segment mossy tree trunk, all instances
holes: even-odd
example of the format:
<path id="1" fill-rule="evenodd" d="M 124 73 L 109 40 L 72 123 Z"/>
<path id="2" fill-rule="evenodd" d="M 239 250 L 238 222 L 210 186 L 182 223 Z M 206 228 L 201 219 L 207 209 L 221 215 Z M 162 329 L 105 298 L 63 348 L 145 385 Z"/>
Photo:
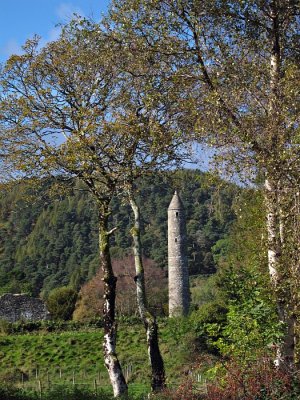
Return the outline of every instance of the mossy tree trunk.
<path id="1" fill-rule="evenodd" d="M 282 190 L 278 181 L 267 178 L 265 182 L 265 203 L 267 214 L 268 253 L 268 260 L 269 272 L 272 286 L 276 294 L 277 309 L 279 320 L 282 324 L 284 328 L 284 332 L 282 340 L 278 345 L 275 363 L 280 369 L 290 371 L 294 369 L 295 357 L 295 320 L 293 313 L 292 295 L 289 281 L 291 278 L 292 269 L 290 265 L 293 263 L 291 256 L 287 260 L 284 253 L 284 249 L 289 246 L 284 239 L 284 224 L 280 216 L 281 207 L 280 203 L 282 200 L 279 192 Z"/>
<path id="2" fill-rule="evenodd" d="M 287 201 L 284 185 L 289 183 L 285 179 L 281 179 L 282 172 L 285 168 L 285 164 L 284 159 L 279 161 L 278 155 L 284 154 L 285 151 L 282 144 L 285 132 L 282 132 L 281 112 L 281 101 L 280 97 L 281 85 L 280 81 L 282 76 L 282 52 L 280 4 L 277 0 L 270 1 L 270 37 L 271 41 L 270 60 L 270 91 L 268 107 L 269 120 L 267 136 L 269 140 L 268 152 L 272 156 L 265 160 L 264 165 L 268 167 L 266 168 L 265 191 L 265 201 L 267 216 L 268 254 L 268 263 L 270 276 L 272 285 L 276 294 L 276 298 L 279 321 L 284 325 L 284 334 L 281 342 L 278 347 L 275 363 L 280 369 L 286 370 L 293 370 L 295 366 L 295 321 L 293 315 L 293 295 L 291 291 L 291 286 L 289 282 L 291 279 L 293 253 L 285 254 L 288 250 L 287 236 L 285 234 L 283 213 L 284 205 Z"/>
<path id="3" fill-rule="evenodd" d="M 140 237 L 140 210 L 133 196 L 130 194 L 130 204 L 134 214 L 134 225 L 131 230 L 133 241 L 133 248 L 136 274 L 135 278 L 137 298 L 137 303 L 140 315 L 145 327 L 147 339 L 148 352 L 151 368 L 151 387 L 153 392 L 160 391 L 165 388 L 165 376 L 164 363 L 159 349 L 158 328 L 157 322 L 155 316 L 149 311 L 147 301 L 145 285 L 145 279 L 142 256 L 142 249 Z"/>
<path id="4" fill-rule="evenodd" d="M 99 238 L 100 262 L 103 273 L 104 291 L 104 302 L 103 313 L 104 335 L 103 349 L 104 351 L 104 360 L 113 389 L 114 397 L 119 397 L 127 394 L 128 389 L 116 351 L 117 325 L 115 318 L 115 316 L 116 283 L 117 279 L 114 275 L 112 267 L 109 246 L 109 237 L 112 231 L 108 231 L 109 203 L 99 205 Z"/>

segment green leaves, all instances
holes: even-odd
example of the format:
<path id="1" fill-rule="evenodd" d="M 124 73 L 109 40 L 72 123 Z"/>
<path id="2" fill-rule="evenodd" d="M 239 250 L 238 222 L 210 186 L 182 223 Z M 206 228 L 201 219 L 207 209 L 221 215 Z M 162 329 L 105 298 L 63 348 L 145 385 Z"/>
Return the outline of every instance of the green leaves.
<path id="1" fill-rule="evenodd" d="M 72 318 L 73 311 L 74 311 L 77 298 L 77 292 L 73 288 L 69 287 L 61 287 L 54 289 L 49 293 L 46 304 L 47 304 L 47 308 L 51 315 L 55 319 L 68 320 Z"/>

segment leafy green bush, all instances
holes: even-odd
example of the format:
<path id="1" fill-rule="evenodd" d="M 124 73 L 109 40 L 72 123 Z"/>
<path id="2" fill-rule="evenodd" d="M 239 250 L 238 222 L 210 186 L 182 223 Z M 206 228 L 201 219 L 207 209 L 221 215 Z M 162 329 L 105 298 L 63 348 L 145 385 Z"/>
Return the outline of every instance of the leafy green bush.
<path id="1" fill-rule="evenodd" d="M 239 270 L 227 269 L 227 275 L 224 279 L 223 283 L 226 287 L 228 299 L 228 312 L 226 316 L 226 323 L 221 326 L 214 324 L 209 327 L 210 333 L 213 337 L 218 332 L 219 337 L 214 343 L 224 356 L 238 358 L 241 363 L 253 360 L 268 350 L 272 350 L 276 344 L 280 342 L 283 332 L 283 326 L 278 320 L 275 303 L 270 296 L 270 292 L 268 288 L 268 283 L 263 275 L 254 268 L 246 268 L 240 267 Z"/>
<path id="2" fill-rule="evenodd" d="M 13 386 L 5 385 L 2 384 L 0 387 L 0 399 L 3 400 L 38 400 L 39 398 L 37 393 L 27 393 L 20 389 Z"/>
<path id="3" fill-rule="evenodd" d="M 74 311 L 77 298 L 77 294 L 76 290 L 70 287 L 61 287 L 54 289 L 50 292 L 46 302 L 49 311 L 54 319 L 61 320 L 70 320 Z"/>
<path id="4" fill-rule="evenodd" d="M 12 324 L 6 320 L 4 319 L 0 319 L 0 333 L 6 335 L 10 333 L 11 333 L 12 328 Z"/>
<path id="5" fill-rule="evenodd" d="M 10 333 L 14 334 L 19 333 L 27 333 L 37 331 L 41 329 L 43 322 L 44 321 L 19 321 L 15 323 L 12 323 L 11 326 Z"/>
<path id="6" fill-rule="evenodd" d="M 216 341 L 220 338 L 221 334 L 222 327 L 225 325 L 227 317 L 227 308 L 223 305 L 216 301 L 205 304 L 198 310 L 193 312 L 190 317 L 190 322 L 194 329 L 197 337 L 196 341 L 197 349 L 201 352 L 205 351 L 214 355 L 219 355 L 219 350 L 215 344 Z M 212 327 L 215 327 L 214 332 L 212 332 Z"/>

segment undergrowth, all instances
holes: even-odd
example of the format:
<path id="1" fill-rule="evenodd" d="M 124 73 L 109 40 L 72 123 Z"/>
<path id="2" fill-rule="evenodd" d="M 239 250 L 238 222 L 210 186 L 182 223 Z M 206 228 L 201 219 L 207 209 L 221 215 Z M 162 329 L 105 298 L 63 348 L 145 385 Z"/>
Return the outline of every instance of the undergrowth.
<path id="1" fill-rule="evenodd" d="M 100 390 L 96 393 L 88 390 L 75 387 L 75 388 L 66 387 L 60 386 L 51 389 L 43 393 L 35 392 L 29 392 L 19 388 L 12 386 L 2 385 L 0 388 L 0 399 L 3 400 L 70 400 L 112 400 L 113 396 L 109 393 Z M 130 395 L 126 400 L 143 400 L 145 396 L 137 395 Z"/>

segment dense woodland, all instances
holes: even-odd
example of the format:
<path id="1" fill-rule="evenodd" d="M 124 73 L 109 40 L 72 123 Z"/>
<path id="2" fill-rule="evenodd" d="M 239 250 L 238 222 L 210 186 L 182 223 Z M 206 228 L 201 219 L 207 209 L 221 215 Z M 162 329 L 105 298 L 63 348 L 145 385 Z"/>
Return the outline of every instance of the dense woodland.
<path id="1" fill-rule="evenodd" d="M 98 240 L 98 232 L 95 206 L 89 194 L 76 182 L 72 191 L 58 198 L 51 196 L 51 183 L 44 181 L 34 199 L 20 189 L 21 183 L 15 186 L 12 191 L 1 194 L 1 218 L 0 283 L 2 292 L 28 292 L 36 296 L 40 294 L 46 295 L 53 288 L 66 285 L 74 286 L 78 290 L 81 285 L 91 279 L 99 269 Z M 233 208 L 241 190 L 236 185 L 223 182 L 213 183 L 209 175 L 194 170 L 182 170 L 172 174 L 152 175 L 139 182 L 138 189 L 138 201 L 141 205 L 142 217 L 142 230 L 143 256 L 155 262 L 155 268 L 163 269 L 167 274 L 167 211 L 174 189 L 174 184 L 179 188 L 185 206 L 188 237 L 188 252 L 190 275 L 211 274 L 216 271 L 216 258 L 220 246 L 236 217 Z M 111 238 L 111 254 L 113 259 L 121 260 L 132 253 L 132 241 L 130 233 L 133 218 L 129 207 L 119 198 L 115 198 L 112 205 L 112 214 L 110 224 L 118 228 Z"/>

